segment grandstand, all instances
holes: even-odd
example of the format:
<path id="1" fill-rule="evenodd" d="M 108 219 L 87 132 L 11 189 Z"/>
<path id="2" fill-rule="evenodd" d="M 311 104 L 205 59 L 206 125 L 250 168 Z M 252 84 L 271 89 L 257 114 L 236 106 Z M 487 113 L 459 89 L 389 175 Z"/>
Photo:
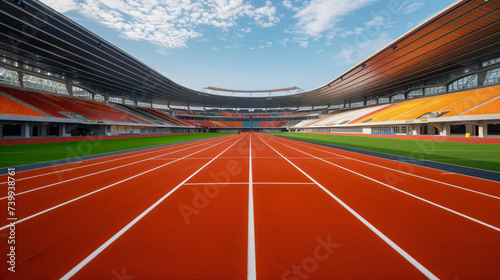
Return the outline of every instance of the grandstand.
<path id="1" fill-rule="evenodd" d="M 455 133 L 451 130 L 451 125 L 462 134 L 468 133 L 473 136 L 485 137 L 487 129 L 491 137 L 500 134 L 492 125 L 488 130 L 488 124 L 478 122 L 478 116 L 491 117 L 500 113 L 500 107 L 494 107 L 500 96 L 500 86 L 492 86 L 429 97 L 420 97 L 394 104 L 381 105 L 364 108 L 341 111 L 314 121 L 303 121 L 293 126 L 293 130 L 308 131 L 329 127 L 327 131 L 334 132 L 349 131 L 349 128 L 353 129 L 357 128 L 358 132 L 371 133 L 372 127 L 376 127 L 378 131 L 382 130 L 390 134 L 411 134 L 416 135 L 424 133 L 448 136 Z M 397 133 L 393 130 L 398 126 Z M 463 129 L 456 129 L 457 125 Z"/>

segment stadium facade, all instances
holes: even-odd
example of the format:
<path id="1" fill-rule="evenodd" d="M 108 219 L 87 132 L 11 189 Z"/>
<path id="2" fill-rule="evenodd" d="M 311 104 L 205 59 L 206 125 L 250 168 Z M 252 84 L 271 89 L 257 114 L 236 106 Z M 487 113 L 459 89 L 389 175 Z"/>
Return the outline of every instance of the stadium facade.
<path id="1" fill-rule="evenodd" d="M 260 91 L 258 95 L 248 95 L 251 91 L 238 92 L 233 90 L 231 95 L 192 90 L 176 83 L 100 37 L 38 1 L 12 1 L 2 0 L 0 38 L 0 138 L 55 137 L 77 135 L 102 135 L 216 131 L 307 131 L 351 133 L 415 134 L 438 135 L 467 135 L 483 137 L 499 137 L 500 131 L 500 2 L 479 0 L 457 1 L 341 75 L 317 89 L 277 95 L 276 90 Z M 211 87 L 207 89 L 225 90 Z"/>

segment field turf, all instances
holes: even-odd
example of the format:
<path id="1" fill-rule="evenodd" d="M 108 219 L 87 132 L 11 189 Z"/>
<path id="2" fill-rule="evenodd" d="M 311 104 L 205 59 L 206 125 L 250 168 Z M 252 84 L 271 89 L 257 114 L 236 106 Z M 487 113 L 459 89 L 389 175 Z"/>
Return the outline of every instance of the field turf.
<path id="1" fill-rule="evenodd" d="M 488 144 L 463 143 L 435 141 L 417 140 L 378 138 L 328 134 L 300 133 L 272 133 L 273 135 L 291 138 L 341 146 L 402 156 L 470 167 L 500 172 L 500 146 Z"/>
<path id="2" fill-rule="evenodd" d="M 146 147 L 169 144 L 230 134 L 232 133 L 201 133 L 199 134 L 186 134 L 146 137 L 130 138 L 114 139 L 91 141 L 83 141 L 52 143 L 14 145 L 0 146 L 0 167 L 11 167 L 35 163 L 86 156 Z"/>

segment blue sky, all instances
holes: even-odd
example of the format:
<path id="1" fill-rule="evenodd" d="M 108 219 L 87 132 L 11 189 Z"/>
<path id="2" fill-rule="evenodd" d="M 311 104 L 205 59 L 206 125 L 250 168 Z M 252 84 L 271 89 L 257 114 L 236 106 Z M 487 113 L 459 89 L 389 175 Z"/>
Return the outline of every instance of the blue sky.
<path id="1" fill-rule="evenodd" d="M 187 0 L 40 0 L 127 52 L 174 81 L 191 89 L 199 90 L 206 86 L 246 90 L 272 89 L 297 86 L 307 91 L 324 85 L 439 11 L 452 4 L 455 0 L 283 0 L 278 1 L 218 0 L 191 1 Z"/>

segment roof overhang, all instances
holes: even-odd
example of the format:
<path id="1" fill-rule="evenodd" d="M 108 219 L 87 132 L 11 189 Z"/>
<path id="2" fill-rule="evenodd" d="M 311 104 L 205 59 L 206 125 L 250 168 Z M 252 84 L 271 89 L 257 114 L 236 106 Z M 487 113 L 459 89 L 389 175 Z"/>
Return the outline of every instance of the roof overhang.
<path id="1" fill-rule="evenodd" d="M 313 90 L 297 94 L 272 97 L 231 97 L 214 95 L 186 88 L 174 82 L 107 41 L 36 0 L 24 1 L 24 8 L 13 1 L 2 0 L 2 8 L 0 12 L 0 54 L 17 61 L 64 75 L 66 80 L 73 81 L 90 88 L 99 88 L 111 95 L 127 96 L 164 104 L 197 106 L 255 108 L 276 107 L 315 106 L 334 104 L 353 99 L 360 100 L 394 88 L 425 80 L 441 74 L 463 68 L 486 56 L 499 53 L 500 37 L 500 1 L 486 1 L 482 0 L 458 1 L 401 37 L 394 42 L 325 85 Z"/>

